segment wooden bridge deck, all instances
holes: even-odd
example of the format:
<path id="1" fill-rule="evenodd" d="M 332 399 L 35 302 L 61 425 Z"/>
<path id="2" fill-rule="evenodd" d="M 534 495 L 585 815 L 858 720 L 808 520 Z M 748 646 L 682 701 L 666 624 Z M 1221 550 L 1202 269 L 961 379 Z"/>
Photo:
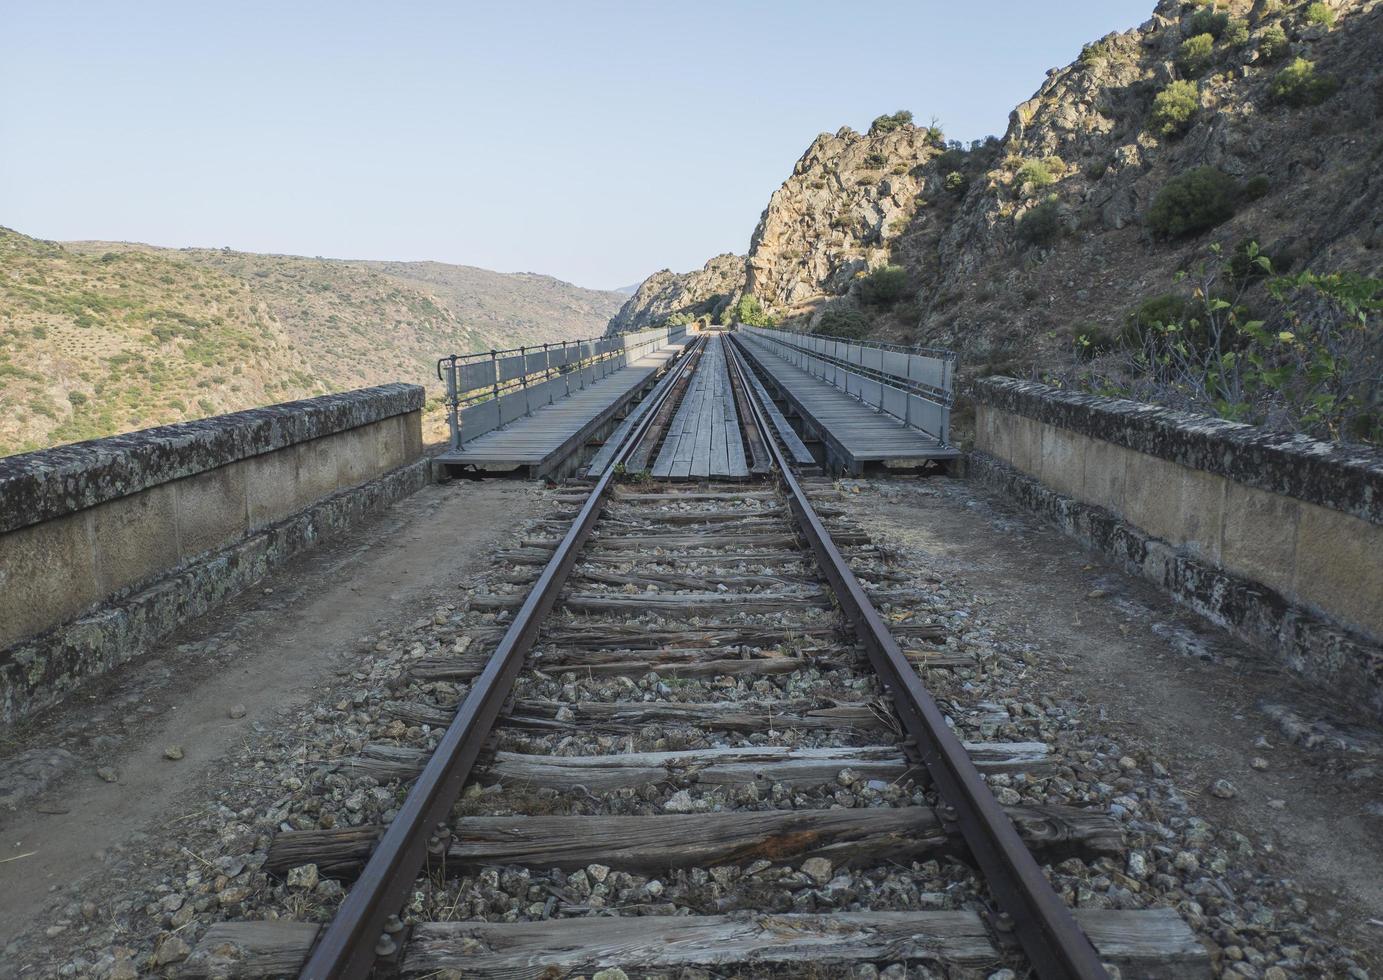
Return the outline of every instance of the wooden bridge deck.
<path id="1" fill-rule="evenodd" d="M 797 367 L 748 343 L 738 342 L 737 347 L 803 419 L 810 434 L 816 436 L 826 445 L 828 466 L 836 466 L 857 475 L 868 462 L 917 463 L 935 459 L 950 459 L 959 456 L 959 451 L 920 430 L 878 411 Z"/>
<path id="2" fill-rule="evenodd" d="M 652 477 L 665 479 L 723 478 L 746 479 L 749 473 L 736 405 L 730 384 L 723 337 L 711 336 L 651 470 Z"/>
<path id="3" fill-rule="evenodd" d="M 497 471 L 525 468 L 531 477 L 543 477 L 557 469 L 601 427 L 615 417 L 683 348 L 679 343 L 648 355 L 594 383 L 503 427 L 466 441 L 460 451 L 447 450 L 435 458 L 437 463 L 449 466 L 466 466 Z"/>

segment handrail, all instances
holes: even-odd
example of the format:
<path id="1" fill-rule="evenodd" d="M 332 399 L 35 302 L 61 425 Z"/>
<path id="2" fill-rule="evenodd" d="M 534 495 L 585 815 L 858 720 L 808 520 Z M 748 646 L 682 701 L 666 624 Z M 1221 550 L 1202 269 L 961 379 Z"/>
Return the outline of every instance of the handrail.
<path id="1" fill-rule="evenodd" d="M 950 410 L 955 400 L 953 387 L 956 356 L 952 351 L 930 348 L 910 348 L 899 345 L 768 328 L 740 326 L 740 333 L 749 341 L 879 411 L 937 438 L 943 445 L 948 442 Z"/>
<path id="2" fill-rule="evenodd" d="M 574 382 L 579 389 L 686 335 L 686 326 L 653 328 L 645 331 L 507 349 L 448 355 L 437 360 L 436 376 L 447 385 L 445 399 L 452 450 L 461 450 L 469 421 L 473 434 L 481 434 L 533 411 L 535 405 L 551 404 L 559 397 L 570 396 Z"/>
<path id="3" fill-rule="evenodd" d="M 956 361 L 957 353 L 947 348 L 895 344 L 864 338 L 851 338 L 834 335 L 820 334 L 802 330 L 793 330 L 782 327 L 756 327 L 751 329 L 760 332 L 769 332 L 785 336 L 818 338 L 872 348 L 910 354 L 917 354 Z M 742 331 L 748 328 L 741 325 L 739 329 Z"/>

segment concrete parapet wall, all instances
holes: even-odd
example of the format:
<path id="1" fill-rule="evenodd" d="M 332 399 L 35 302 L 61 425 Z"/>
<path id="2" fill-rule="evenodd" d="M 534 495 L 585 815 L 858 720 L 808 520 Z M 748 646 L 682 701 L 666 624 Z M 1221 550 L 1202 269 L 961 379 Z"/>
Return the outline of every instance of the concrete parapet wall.
<path id="1" fill-rule="evenodd" d="M 1075 394 L 1032 383 L 994 377 L 975 383 L 976 419 L 974 473 L 1039 510 L 1086 543 L 1112 553 L 1215 620 L 1260 643 L 1277 647 L 1294 669 L 1383 714 L 1383 453 L 1363 448 L 1348 448 L 1128 401 Z"/>
<path id="2" fill-rule="evenodd" d="M 365 511 L 409 493 L 426 481 L 421 432 L 422 387 L 394 384 L 221 416 L 0 459 L 0 719 L 11 721 L 53 702 L 85 678 L 109 669 L 261 577 L 274 565 L 356 519 Z"/>

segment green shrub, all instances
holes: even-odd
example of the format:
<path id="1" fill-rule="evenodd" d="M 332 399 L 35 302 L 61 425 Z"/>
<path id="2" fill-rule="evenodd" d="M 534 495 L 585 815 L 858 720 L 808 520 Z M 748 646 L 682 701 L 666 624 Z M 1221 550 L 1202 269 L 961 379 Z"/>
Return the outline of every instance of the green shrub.
<path id="1" fill-rule="evenodd" d="M 958 171 L 952 171 L 945 176 L 944 183 L 944 187 L 946 191 L 959 195 L 964 193 L 968 186 L 969 180 L 965 175 Z"/>
<path id="2" fill-rule="evenodd" d="M 1276 74 L 1271 85 L 1271 93 L 1274 99 L 1289 106 L 1300 107 L 1320 104 L 1332 96 L 1339 89 L 1339 82 L 1333 76 L 1315 73 L 1315 63 L 1299 56 Z"/>
<path id="3" fill-rule="evenodd" d="M 1232 281 L 1240 286 L 1257 279 L 1262 279 L 1273 273 L 1274 269 L 1270 257 L 1261 251 L 1256 241 L 1246 238 L 1238 242 L 1226 266 L 1226 271 Z"/>
<path id="4" fill-rule="evenodd" d="M 1230 23 L 1229 14 L 1206 7 L 1197 11 L 1192 15 L 1189 26 L 1189 35 L 1209 35 L 1214 39 L 1218 39 L 1224 34 Z"/>
<path id="5" fill-rule="evenodd" d="M 740 323 L 751 326 L 767 327 L 775 325 L 776 320 L 765 311 L 757 297 L 750 293 L 745 293 L 740 299 L 735 308 L 735 320 Z"/>
<path id="6" fill-rule="evenodd" d="M 1242 189 L 1242 194 L 1245 199 L 1256 200 L 1265 196 L 1271 190 L 1271 183 L 1267 175 L 1259 174 L 1248 179 Z"/>
<path id="7" fill-rule="evenodd" d="M 1281 276 L 1252 241 L 1241 242 L 1226 269 L 1218 246 L 1211 246 L 1211 260 L 1188 273 L 1192 288 L 1180 296 L 1155 297 L 1130 318 L 1125 355 L 1110 366 L 1093 363 L 1083 368 L 1082 389 L 1114 394 L 1336 441 L 1383 442 L 1383 419 L 1377 400 L 1377 379 L 1383 372 L 1383 345 L 1379 341 L 1383 304 L 1383 280 L 1348 272 Z M 1240 302 L 1252 278 L 1265 278 L 1266 287 L 1252 312 Z M 1236 264 L 1244 266 L 1227 293 L 1224 287 Z"/>
<path id="8" fill-rule="evenodd" d="M 75 407 L 79 407 L 87 403 L 88 397 L 85 393 L 78 391 L 70 391 L 67 395 L 68 401 Z"/>
<path id="9" fill-rule="evenodd" d="M 1111 53 L 1111 46 L 1107 40 L 1102 40 L 1086 44 L 1082 49 L 1079 58 L 1080 64 L 1092 66 L 1104 63 L 1109 57 Z"/>
<path id="10" fill-rule="evenodd" d="M 812 332 L 817 334 L 852 339 L 867 337 L 871 331 L 872 322 L 868 316 L 859 310 L 847 309 L 829 309 L 823 312 Z"/>
<path id="11" fill-rule="evenodd" d="M 908 288 L 906 272 L 902 267 L 894 265 L 886 265 L 873 268 L 868 274 L 858 280 L 858 294 L 861 301 L 870 305 L 881 306 L 890 305 L 899 301 L 906 295 Z"/>
<path id="12" fill-rule="evenodd" d="M 1155 296 L 1146 300 L 1128 315 L 1127 324 L 1124 335 L 1126 340 L 1134 346 L 1141 346 L 1142 339 L 1149 331 L 1165 325 L 1179 323 L 1186 317 L 1189 301 L 1180 295 L 1168 293 Z"/>
<path id="13" fill-rule="evenodd" d="M 1273 24 L 1263 30 L 1259 37 L 1258 48 L 1260 58 L 1266 61 L 1274 61 L 1285 55 L 1289 49 L 1289 42 L 1285 31 L 1279 24 Z"/>
<path id="14" fill-rule="evenodd" d="M 970 156 L 966 150 L 952 147 L 943 152 L 935 158 L 938 172 L 947 172 L 964 168 Z"/>
<path id="15" fill-rule="evenodd" d="M 1148 222 L 1153 231 L 1162 237 L 1175 238 L 1194 234 L 1215 226 L 1233 216 L 1238 192 L 1237 185 L 1231 177 L 1212 167 L 1201 166 L 1171 178 L 1155 196 L 1148 214 Z"/>
<path id="16" fill-rule="evenodd" d="M 1019 218 L 1016 224 L 1016 233 L 1020 242 L 1029 247 L 1035 246 L 1042 247 L 1054 242 L 1061 232 L 1058 203 L 1055 198 L 1051 197 L 1032 208 Z"/>
<path id="17" fill-rule="evenodd" d="M 1074 333 L 1076 356 L 1083 361 L 1112 353 L 1119 349 L 1118 337 L 1106 327 L 1098 324 L 1089 324 L 1082 327 L 1077 327 Z"/>
<path id="18" fill-rule="evenodd" d="M 866 156 L 864 162 L 866 166 L 875 169 L 882 168 L 887 164 L 888 160 L 884 154 L 877 152 L 872 152 Z"/>
<path id="19" fill-rule="evenodd" d="M 1249 29 L 1246 21 L 1239 18 L 1233 18 L 1229 22 L 1227 27 L 1221 36 L 1221 40 L 1227 44 L 1236 47 L 1245 44 L 1249 38 Z"/>
<path id="20" fill-rule="evenodd" d="M 1056 173 L 1064 169 L 1064 163 L 1059 157 L 1048 157 L 1042 160 L 1026 159 L 1021 162 L 1015 174 L 1015 183 L 1019 186 L 1029 185 L 1033 189 L 1040 189 L 1053 183 L 1056 178 Z"/>
<path id="21" fill-rule="evenodd" d="M 1333 27 L 1337 16 L 1336 11 L 1324 2 L 1313 2 L 1308 5 L 1304 13 L 1304 21 L 1309 25 L 1323 26 L 1328 29 Z"/>
<path id="22" fill-rule="evenodd" d="M 1214 38 L 1206 32 L 1186 39 L 1178 48 L 1176 58 L 1177 68 L 1186 76 L 1194 77 L 1203 73 L 1213 59 Z"/>
<path id="23" fill-rule="evenodd" d="M 891 115 L 882 115 L 874 119 L 869 130 L 869 135 L 879 135 L 900 129 L 913 123 L 913 114 L 909 111 L 901 110 Z"/>
<path id="24" fill-rule="evenodd" d="M 1156 130 L 1164 136 L 1175 137 L 1182 135 L 1189 127 L 1200 106 L 1199 90 L 1196 81 L 1182 80 L 1172 82 L 1155 96 L 1151 120 Z"/>

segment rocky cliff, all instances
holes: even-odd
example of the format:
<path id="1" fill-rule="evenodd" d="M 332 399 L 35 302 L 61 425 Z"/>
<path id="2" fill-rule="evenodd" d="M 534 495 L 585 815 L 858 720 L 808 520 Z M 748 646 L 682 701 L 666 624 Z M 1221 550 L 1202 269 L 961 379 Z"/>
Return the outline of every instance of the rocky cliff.
<path id="1" fill-rule="evenodd" d="M 828 296 L 845 292 L 856 276 L 890 261 L 892 250 L 916 219 L 929 170 L 926 164 L 945 149 L 939 130 L 900 122 L 897 129 L 887 129 L 893 117 L 884 117 L 869 134 L 859 134 L 846 126 L 835 134 L 820 134 L 795 166 L 790 178 L 773 194 L 751 238 L 746 286 L 770 311 L 789 315 Z"/>
<path id="2" fill-rule="evenodd" d="M 899 335 L 952 345 L 997 367 L 1021 367 L 1062 355 L 1077 332 L 1120 328 L 1140 302 L 1168 291 L 1176 274 L 1205 260 L 1212 245 L 1229 255 L 1244 241 L 1258 241 L 1278 268 L 1374 271 L 1383 266 L 1383 143 L 1377 130 L 1383 106 L 1383 12 L 1377 0 L 1285 5 L 1257 0 L 1220 6 L 1163 2 L 1142 27 L 1089 44 L 1075 63 L 1050 75 L 1032 98 L 1017 107 L 993 162 L 974 180 L 935 239 L 934 262 L 914 328 L 892 327 Z"/>
<path id="3" fill-rule="evenodd" d="M 897 116 L 881 117 L 869 134 L 845 130 L 816 138 L 767 206 L 750 241 L 745 288 L 781 319 L 824 332 L 865 333 L 901 342 L 946 344 L 962 351 L 962 368 L 1026 372 L 1069 355 L 1074 335 L 1084 331 L 1118 329 L 1141 302 L 1168 290 L 1178 271 L 1193 267 L 1217 244 L 1227 255 L 1244 240 L 1258 241 L 1279 267 L 1378 271 L 1383 237 L 1383 13 L 1378 0 L 1283 4 L 1269 0 L 1232 0 L 1218 4 L 1163 0 L 1144 25 L 1088 44 L 1069 66 L 1051 71 L 1032 97 L 1014 109 L 1004 136 L 964 146 Z M 892 265 L 882 290 L 869 270 Z"/>
<path id="4" fill-rule="evenodd" d="M 655 273 L 643 281 L 610 321 L 608 330 L 611 334 L 637 330 L 663 322 L 674 316 L 694 319 L 704 316 L 718 317 L 724 308 L 744 291 L 745 274 L 745 258 L 727 253 L 711 258 L 702 269 L 680 274 L 665 269 Z"/>

